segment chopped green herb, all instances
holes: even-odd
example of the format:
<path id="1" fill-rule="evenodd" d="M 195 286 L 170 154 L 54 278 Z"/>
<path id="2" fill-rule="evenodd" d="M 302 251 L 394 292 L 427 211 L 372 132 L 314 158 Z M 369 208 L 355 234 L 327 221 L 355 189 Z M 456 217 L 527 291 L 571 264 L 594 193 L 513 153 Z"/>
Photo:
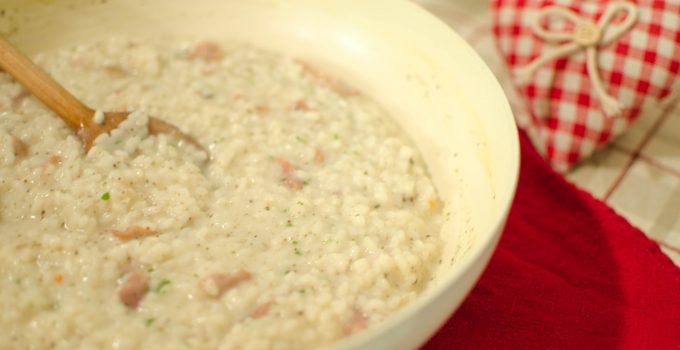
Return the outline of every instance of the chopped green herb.
<path id="1" fill-rule="evenodd" d="M 293 225 L 292 221 L 290 220 L 288 220 L 286 225 L 288 226 L 286 227 L 292 227 Z"/>
<path id="2" fill-rule="evenodd" d="M 307 141 L 303 138 L 299 136 L 296 136 L 296 140 L 301 143 L 306 145 L 307 143 Z"/>
<path id="3" fill-rule="evenodd" d="M 301 256 L 302 254 L 302 253 L 297 247 L 294 249 L 295 255 Z"/>
<path id="4" fill-rule="evenodd" d="M 299 292 L 299 293 L 304 294 L 306 293 L 306 289 L 302 288 L 304 289 L 300 289 Z"/>
<path id="5" fill-rule="evenodd" d="M 338 140 L 340 138 L 338 134 L 336 133 L 333 134 L 334 139 Z"/>
<path id="6" fill-rule="evenodd" d="M 102 194 L 101 197 L 102 200 L 107 201 L 110 199 L 110 193 L 108 192 L 106 192 Z"/>
<path id="7" fill-rule="evenodd" d="M 152 326 L 155 321 L 155 318 L 150 318 L 145 320 L 145 326 L 148 327 Z"/>
<path id="8" fill-rule="evenodd" d="M 17 278 L 16 277 L 15 282 L 17 285 L 21 284 L 22 280 L 21 278 Z"/>
<path id="9" fill-rule="evenodd" d="M 161 293 L 165 287 L 166 287 L 172 283 L 169 279 L 162 279 L 159 283 L 154 290 L 157 293 Z"/>
<path id="10" fill-rule="evenodd" d="M 297 245 L 299 242 L 297 240 L 293 240 L 291 243 L 294 245 Z"/>

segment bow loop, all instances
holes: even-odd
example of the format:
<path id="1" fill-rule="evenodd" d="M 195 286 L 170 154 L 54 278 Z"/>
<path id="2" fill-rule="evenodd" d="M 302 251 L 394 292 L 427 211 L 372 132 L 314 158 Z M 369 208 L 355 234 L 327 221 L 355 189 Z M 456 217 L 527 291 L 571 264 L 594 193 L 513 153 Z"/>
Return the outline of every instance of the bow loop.
<path id="1" fill-rule="evenodd" d="M 596 23 L 581 16 L 569 9 L 557 6 L 550 6 L 540 9 L 530 26 L 535 35 L 550 43 L 561 43 L 545 52 L 527 65 L 515 70 L 515 76 L 519 83 L 523 84 L 529 81 L 531 76 L 543 65 L 556 59 L 569 56 L 580 51 L 585 51 L 587 70 L 595 93 L 599 98 L 605 115 L 612 116 L 621 114 L 623 106 L 607 92 L 598 72 L 597 51 L 600 46 L 608 44 L 616 40 L 630 30 L 637 20 L 637 8 L 632 2 L 613 2 L 607 6 L 606 10 Z M 573 31 L 557 31 L 546 28 L 542 23 L 557 19 L 565 21 L 573 26 Z M 620 23 L 613 23 L 616 16 L 623 13 L 625 17 Z"/>
<path id="2" fill-rule="evenodd" d="M 598 27 L 603 29 L 604 33 L 600 42 L 600 45 L 605 45 L 612 42 L 630 30 L 637 20 L 637 10 L 634 4 L 627 2 L 620 3 L 615 3 L 608 7 L 598 21 Z M 623 20 L 619 23 L 612 23 L 618 14 L 623 14 Z"/>
<path id="3" fill-rule="evenodd" d="M 534 18 L 531 24 L 531 29 L 535 35 L 548 42 L 558 42 L 570 40 L 572 39 L 572 34 L 566 31 L 555 30 L 545 26 L 544 23 L 550 24 L 559 21 L 572 25 L 574 27 L 584 24 L 585 20 L 572 10 L 556 6 L 550 6 L 540 9 Z"/>

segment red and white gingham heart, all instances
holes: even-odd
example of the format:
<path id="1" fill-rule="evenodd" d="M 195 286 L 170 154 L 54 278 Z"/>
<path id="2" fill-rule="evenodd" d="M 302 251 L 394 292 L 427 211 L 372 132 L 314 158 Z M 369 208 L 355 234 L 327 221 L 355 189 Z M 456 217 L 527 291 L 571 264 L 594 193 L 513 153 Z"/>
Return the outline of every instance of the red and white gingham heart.
<path id="1" fill-rule="evenodd" d="M 529 118 L 519 124 L 526 130 L 539 150 L 556 169 L 565 170 L 623 132 L 635 121 L 646 106 L 664 98 L 680 85 L 680 0 L 595 1 L 575 0 L 492 0 L 495 34 L 498 46 L 510 69 L 517 87 L 526 99 Z"/>

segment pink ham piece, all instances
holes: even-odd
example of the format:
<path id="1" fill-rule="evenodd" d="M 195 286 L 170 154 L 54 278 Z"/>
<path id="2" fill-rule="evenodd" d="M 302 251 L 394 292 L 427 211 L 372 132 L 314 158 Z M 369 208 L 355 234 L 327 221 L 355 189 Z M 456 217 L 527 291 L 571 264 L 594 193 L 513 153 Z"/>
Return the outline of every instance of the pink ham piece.
<path id="1" fill-rule="evenodd" d="M 368 325 L 368 321 L 366 315 L 360 311 L 355 309 L 352 317 L 346 325 L 345 328 L 345 334 L 347 336 L 356 334 L 366 329 Z"/>
<path id="2" fill-rule="evenodd" d="M 278 163 L 283 171 L 284 176 L 283 180 L 283 184 L 287 187 L 295 191 L 301 190 L 303 186 L 303 182 L 295 176 L 294 172 L 295 170 L 294 166 L 288 160 L 284 159 L 278 159 Z"/>
<path id="3" fill-rule="evenodd" d="M 189 55 L 189 59 L 200 59 L 206 61 L 216 61 L 220 59 L 224 56 L 224 52 L 221 47 L 217 43 L 209 41 L 199 43 L 195 46 Z"/>
<path id="4" fill-rule="evenodd" d="M 242 282 L 251 279 L 252 275 L 247 271 L 241 269 L 235 273 L 227 275 L 228 274 L 217 273 L 209 275 L 200 280 L 198 284 L 199 289 L 209 296 L 214 298 L 218 298 L 227 291 Z"/>
<path id="5" fill-rule="evenodd" d="M 119 239 L 124 241 L 129 240 L 140 238 L 148 236 L 154 235 L 158 232 L 147 227 L 132 226 L 125 230 L 112 230 L 112 234 Z"/>
<path id="6" fill-rule="evenodd" d="M 302 68 L 303 72 L 309 75 L 328 88 L 333 91 L 342 96 L 346 97 L 359 95 L 358 91 L 345 83 L 341 80 L 335 78 L 325 73 L 319 69 L 313 66 L 306 62 L 298 61 Z"/>
<path id="7" fill-rule="evenodd" d="M 12 141 L 15 157 L 23 157 L 27 155 L 28 153 L 28 147 L 25 142 L 24 142 L 19 138 L 17 137 L 13 137 Z"/>
<path id="8" fill-rule="evenodd" d="M 137 272 L 133 272 L 126 279 L 119 291 L 119 298 L 122 304 L 131 309 L 136 309 L 148 290 L 148 284 L 146 278 Z"/>
<path id="9" fill-rule="evenodd" d="M 250 317 L 254 319 L 258 319 L 265 316 L 268 313 L 271 306 L 271 302 L 268 302 L 260 305 L 251 312 Z"/>
<path id="10" fill-rule="evenodd" d="M 324 163 L 326 158 L 325 157 L 324 153 L 322 152 L 320 148 L 316 147 L 318 148 L 315 148 L 315 154 L 314 159 L 317 164 L 322 164 Z"/>

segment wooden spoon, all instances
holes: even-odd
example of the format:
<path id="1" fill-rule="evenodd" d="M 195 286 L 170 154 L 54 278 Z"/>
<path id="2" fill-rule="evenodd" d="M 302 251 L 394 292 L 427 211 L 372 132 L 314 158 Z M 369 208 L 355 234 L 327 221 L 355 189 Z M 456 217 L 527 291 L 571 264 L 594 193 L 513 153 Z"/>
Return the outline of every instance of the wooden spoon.
<path id="1" fill-rule="evenodd" d="M 84 104 L 76 98 L 21 52 L 0 35 L 0 67 L 12 76 L 31 93 L 62 118 L 70 128 L 74 130 L 81 140 L 86 152 L 93 146 L 94 141 L 99 135 L 109 132 L 119 126 L 128 116 L 130 112 L 106 112 L 104 120 L 101 124 L 95 123 L 94 118 L 95 111 Z M 149 133 L 153 135 L 162 133 L 172 135 L 204 151 L 204 147 L 191 136 L 182 132 L 175 126 L 151 116 L 148 121 Z"/>

